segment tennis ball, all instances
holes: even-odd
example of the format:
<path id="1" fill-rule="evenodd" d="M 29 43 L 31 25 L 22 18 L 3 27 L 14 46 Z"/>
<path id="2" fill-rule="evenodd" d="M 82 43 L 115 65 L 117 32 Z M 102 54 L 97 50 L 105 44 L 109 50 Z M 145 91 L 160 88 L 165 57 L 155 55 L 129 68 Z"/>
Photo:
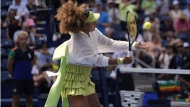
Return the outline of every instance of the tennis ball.
<path id="1" fill-rule="evenodd" d="M 146 22 L 146 24 L 145 22 L 143 27 L 146 29 L 150 29 L 151 27 L 151 23 L 150 22 Z"/>

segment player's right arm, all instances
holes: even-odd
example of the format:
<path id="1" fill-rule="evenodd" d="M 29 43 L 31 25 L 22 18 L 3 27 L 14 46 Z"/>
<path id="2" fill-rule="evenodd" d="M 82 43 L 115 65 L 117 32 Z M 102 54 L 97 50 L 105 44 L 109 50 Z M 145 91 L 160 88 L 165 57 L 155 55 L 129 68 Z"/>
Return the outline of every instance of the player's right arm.
<path id="1" fill-rule="evenodd" d="M 14 49 L 12 49 L 9 54 L 8 58 L 7 65 L 8 70 L 12 77 L 14 76 L 13 67 L 15 57 L 15 53 Z"/>

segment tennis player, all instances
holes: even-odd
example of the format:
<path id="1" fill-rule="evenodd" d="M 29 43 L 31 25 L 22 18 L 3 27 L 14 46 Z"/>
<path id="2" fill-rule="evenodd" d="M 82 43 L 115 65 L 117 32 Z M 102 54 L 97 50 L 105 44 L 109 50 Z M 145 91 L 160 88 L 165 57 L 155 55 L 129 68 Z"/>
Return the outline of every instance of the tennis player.
<path id="1" fill-rule="evenodd" d="M 58 10 L 56 17 L 60 22 L 60 26 L 59 26 L 61 33 L 70 33 L 71 37 L 68 41 L 65 42 L 55 49 L 53 57 L 53 61 L 54 60 L 62 59 L 61 60 L 60 68 L 57 74 L 57 78 L 55 82 L 51 88 L 46 102 L 45 107 L 56 107 L 61 94 L 63 101 L 63 107 L 68 107 L 68 100 L 71 107 L 100 107 L 100 103 L 95 90 L 95 84 L 90 80 L 91 76 L 91 72 L 93 65 L 102 67 L 103 66 L 122 64 L 128 64 L 132 62 L 132 57 L 128 56 L 123 58 L 115 59 L 104 56 L 98 53 L 115 52 L 127 52 L 129 43 L 124 41 L 116 41 L 106 37 L 96 28 L 95 29 L 97 19 L 99 18 L 100 14 L 94 13 L 90 10 L 86 10 L 86 6 L 87 5 L 83 4 L 79 6 L 75 2 L 69 1 L 62 5 Z M 133 43 L 132 48 L 133 50 L 138 49 L 145 49 L 149 46 L 141 43 L 141 41 Z"/>

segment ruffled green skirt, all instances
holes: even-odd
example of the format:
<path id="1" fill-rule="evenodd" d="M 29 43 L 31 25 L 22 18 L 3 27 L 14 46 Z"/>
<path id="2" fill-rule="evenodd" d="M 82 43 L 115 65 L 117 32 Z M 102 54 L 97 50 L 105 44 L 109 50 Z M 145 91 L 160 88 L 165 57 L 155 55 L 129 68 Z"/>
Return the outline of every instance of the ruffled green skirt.
<path id="1" fill-rule="evenodd" d="M 84 66 L 71 64 L 67 64 L 65 74 L 65 79 L 63 83 L 63 88 L 62 93 L 61 93 L 63 98 L 67 97 L 67 95 L 77 96 L 78 95 L 87 96 L 91 94 L 95 93 L 95 84 L 90 80 L 91 76 L 91 72 L 92 68 L 91 66 Z"/>

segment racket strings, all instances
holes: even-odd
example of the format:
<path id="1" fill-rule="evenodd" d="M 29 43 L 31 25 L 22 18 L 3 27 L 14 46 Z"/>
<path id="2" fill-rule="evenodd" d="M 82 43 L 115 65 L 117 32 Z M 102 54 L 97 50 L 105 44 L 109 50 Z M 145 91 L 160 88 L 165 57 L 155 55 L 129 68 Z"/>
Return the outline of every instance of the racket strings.
<path id="1" fill-rule="evenodd" d="M 129 34 L 131 38 L 131 39 L 135 39 L 137 35 L 137 25 L 135 16 L 130 12 L 129 11 L 127 18 L 127 27 Z"/>

